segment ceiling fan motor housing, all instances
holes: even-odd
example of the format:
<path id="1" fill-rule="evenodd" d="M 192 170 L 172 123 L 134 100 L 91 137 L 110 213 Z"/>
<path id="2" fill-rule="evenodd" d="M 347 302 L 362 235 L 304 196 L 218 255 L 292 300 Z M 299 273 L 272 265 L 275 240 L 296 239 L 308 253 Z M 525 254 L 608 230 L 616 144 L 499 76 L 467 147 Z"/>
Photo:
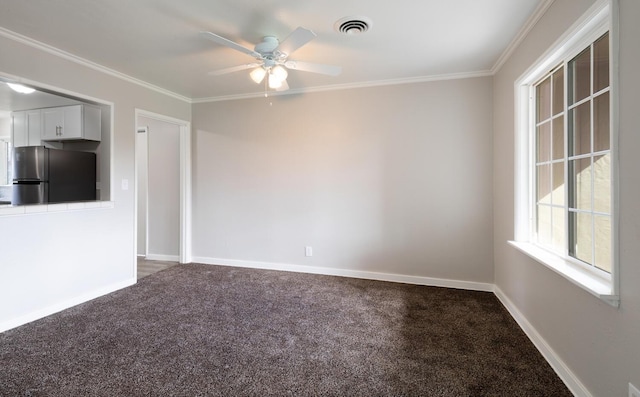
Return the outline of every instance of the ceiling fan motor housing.
<path id="1" fill-rule="evenodd" d="M 279 46 L 279 42 L 277 38 L 273 36 L 265 36 L 262 42 L 256 44 L 254 50 L 264 56 L 268 55 L 272 55 L 275 49 Z"/>

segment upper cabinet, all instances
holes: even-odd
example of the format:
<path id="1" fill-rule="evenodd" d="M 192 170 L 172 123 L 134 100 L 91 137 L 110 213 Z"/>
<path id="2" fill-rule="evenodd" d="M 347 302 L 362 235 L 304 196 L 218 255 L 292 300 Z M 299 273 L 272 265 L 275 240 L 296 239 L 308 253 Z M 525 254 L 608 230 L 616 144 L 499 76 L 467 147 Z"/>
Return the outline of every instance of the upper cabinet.
<path id="1" fill-rule="evenodd" d="M 81 140 L 101 141 L 101 112 L 100 108 L 89 105 L 74 105 L 42 109 L 42 133 L 41 140 L 46 141 Z"/>
<path id="2" fill-rule="evenodd" d="M 35 110 L 22 111 L 12 112 L 12 144 L 15 147 L 30 146 L 41 146 L 41 129 L 42 125 L 41 120 L 41 110 L 37 109 Z"/>
<path id="3" fill-rule="evenodd" d="M 13 147 L 30 146 L 40 146 L 47 141 L 84 140 L 95 141 L 101 141 L 101 109 L 91 105 L 80 104 L 74 105 L 12 112 L 12 143 Z"/>

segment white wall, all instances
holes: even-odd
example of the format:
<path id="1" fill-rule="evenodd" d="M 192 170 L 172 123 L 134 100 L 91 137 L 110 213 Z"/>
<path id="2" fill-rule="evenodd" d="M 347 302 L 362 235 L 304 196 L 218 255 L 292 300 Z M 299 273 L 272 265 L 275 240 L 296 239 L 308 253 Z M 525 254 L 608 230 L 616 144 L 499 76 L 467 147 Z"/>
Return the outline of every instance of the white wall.
<path id="1" fill-rule="evenodd" d="M 640 26 L 637 22 L 640 11 L 640 3 L 636 0 L 620 0 L 620 136 L 620 243 L 621 307 L 617 309 L 597 299 L 506 244 L 514 235 L 514 81 L 586 11 L 593 2 L 589 0 L 556 0 L 543 17 L 496 75 L 494 81 L 494 106 L 495 122 L 494 145 L 494 243 L 496 285 L 509 299 L 593 396 L 626 396 L 628 381 L 640 387 L 640 267 L 637 262 L 640 255 L 640 210 L 638 198 L 640 194 L 640 156 L 639 114 L 637 107 L 640 102 L 640 79 L 637 74 L 640 61 Z"/>
<path id="2" fill-rule="evenodd" d="M 144 230 L 144 236 L 148 235 L 148 248 L 147 257 L 151 259 L 174 260 L 179 260 L 180 246 L 180 127 L 175 124 L 140 116 L 138 120 L 138 126 L 148 126 L 147 139 L 148 151 L 147 156 L 143 156 L 147 162 L 147 172 L 141 172 L 140 177 L 147 177 L 147 189 L 139 189 L 139 211 L 146 211 L 148 218 L 141 218 L 142 214 L 139 213 L 138 222 L 148 221 L 148 230 Z M 137 239 L 140 245 L 141 235 Z M 145 200 L 148 206 L 144 205 Z"/>
<path id="3" fill-rule="evenodd" d="M 265 262 L 491 283 L 493 279 L 492 239 L 492 104 L 491 78 L 468 79 L 224 102 L 195 104 L 193 110 L 194 143 L 193 250 L 196 259 L 219 263 L 228 260 Z M 313 257 L 305 257 L 304 246 L 313 246 Z"/>
<path id="4" fill-rule="evenodd" d="M 0 331 L 103 292 L 135 282 L 134 217 L 134 167 L 135 107 L 185 120 L 190 120 L 190 104 L 77 64 L 0 36 L 0 74 L 9 74 L 106 101 L 114 103 L 113 145 L 110 149 L 112 153 L 113 187 L 111 197 L 114 202 L 112 208 L 43 213 L 18 216 L 0 216 L 0 230 L 6 231 L 0 243 L 0 326 Z M 128 180 L 130 188 L 122 191 L 122 180 Z"/>

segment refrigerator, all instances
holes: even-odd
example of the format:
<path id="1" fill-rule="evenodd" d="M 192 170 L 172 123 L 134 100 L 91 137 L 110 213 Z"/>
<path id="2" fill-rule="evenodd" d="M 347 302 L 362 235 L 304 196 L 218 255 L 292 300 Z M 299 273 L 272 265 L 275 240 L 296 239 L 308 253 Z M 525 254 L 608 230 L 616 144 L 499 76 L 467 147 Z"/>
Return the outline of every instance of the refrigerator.
<path id="1" fill-rule="evenodd" d="M 14 147 L 13 160 L 13 180 L 12 205 L 55 203 L 96 200 L 96 155 L 92 153 L 66 150 L 52 149 L 41 146 Z"/>

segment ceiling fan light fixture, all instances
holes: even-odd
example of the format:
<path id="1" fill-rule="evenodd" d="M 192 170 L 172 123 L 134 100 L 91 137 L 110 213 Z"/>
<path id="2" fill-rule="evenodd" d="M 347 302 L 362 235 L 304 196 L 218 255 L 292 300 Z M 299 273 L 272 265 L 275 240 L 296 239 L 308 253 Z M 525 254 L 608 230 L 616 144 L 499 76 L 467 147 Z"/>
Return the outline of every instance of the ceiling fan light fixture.
<path id="1" fill-rule="evenodd" d="M 253 81 L 257 84 L 260 84 L 263 80 L 264 79 L 267 72 L 263 67 L 258 67 L 250 72 L 250 76 Z"/>
<path id="2" fill-rule="evenodd" d="M 277 65 L 271 69 L 271 74 L 276 76 L 280 81 L 283 81 L 287 79 L 288 75 L 288 74 L 287 70 L 283 67 L 279 65 Z"/>
<path id="3" fill-rule="evenodd" d="M 283 83 L 284 80 L 279 78 L 275 75 L 271 73 L 269 75 L 268 85 L 269 83 L 269 88 L 273 89 L 277 89 L 281 87 Z"/>

